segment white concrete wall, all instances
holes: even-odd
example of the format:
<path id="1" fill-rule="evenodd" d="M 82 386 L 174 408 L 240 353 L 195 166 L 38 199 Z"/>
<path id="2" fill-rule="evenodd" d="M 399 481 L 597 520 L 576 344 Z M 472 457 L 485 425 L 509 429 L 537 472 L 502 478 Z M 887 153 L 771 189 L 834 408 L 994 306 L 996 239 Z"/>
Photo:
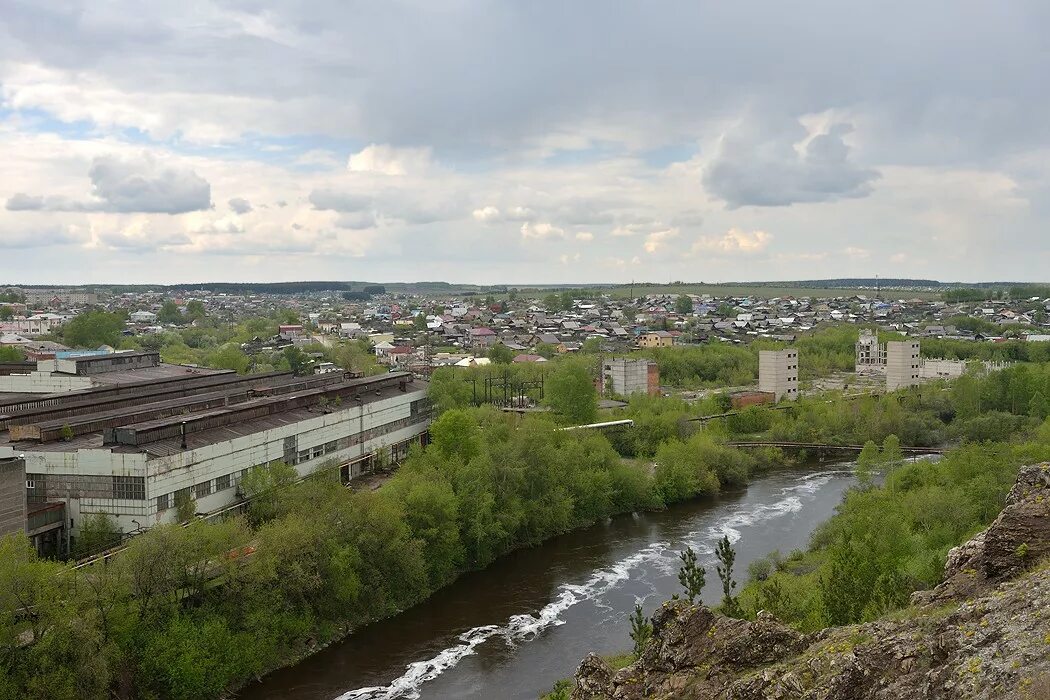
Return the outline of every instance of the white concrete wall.
<path id="1" fill-rule="evenodd" d="M 90 388 L 94 385 L 90 377 L 84 377 L 64 375 L 54 375 L 47 372 L 36 371 L 28 374 L 17 374 L 6 376 L 0 376 L 0 392 L 25 393 L 55 393 L 75 391 Z"/>

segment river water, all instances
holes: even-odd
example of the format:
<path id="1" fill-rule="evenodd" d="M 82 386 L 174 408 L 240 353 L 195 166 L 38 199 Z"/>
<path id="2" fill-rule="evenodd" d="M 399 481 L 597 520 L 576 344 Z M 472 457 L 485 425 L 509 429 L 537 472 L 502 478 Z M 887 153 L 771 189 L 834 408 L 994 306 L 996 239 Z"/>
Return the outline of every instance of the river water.
<path id="1" fill-rule="evenodd" d="M 727 534 L 737 552 L 735 577 L 743 584 L 749 563 L 776 548 L 785 554 L 795 548 L 805 548 L 813 528 L 833 514 L 845 491 L 854 481 L 849 464 L 824 466 L 822 471 L 782 471 L 755 479 L 745 490 L 679 505 L 658 513 L 627 515 L 550 540 L 544 545 L 505 556 L 484 570 L 467 574 L 423 603 L 399 615 L 370 626 L 297 665 L 282 670 L 245 689 L 241 697 L 262 700 L 444 700 L 477 699 L 535 700 L 558 679 L 570 676 L 587 652 L 618 653 L 630 648 L 628 616 L 638 601 L 647 614 L 680 589 L 677 579 L 677 553 L 690 544 L 708 570 L 704 601 L 716 604 L 722 594 L 713 563 L 714 544 Z"/>

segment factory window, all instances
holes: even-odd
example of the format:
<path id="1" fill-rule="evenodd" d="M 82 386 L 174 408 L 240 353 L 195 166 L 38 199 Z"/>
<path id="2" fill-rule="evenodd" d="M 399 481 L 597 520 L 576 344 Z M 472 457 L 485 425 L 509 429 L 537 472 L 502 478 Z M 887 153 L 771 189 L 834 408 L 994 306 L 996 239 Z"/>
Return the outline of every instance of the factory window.
<path id="1" fill-rule="evenodd" d="M 338 445 L 338 441 L 330 441 L 324 445 L 324 453 L 329 454 L 335 452 L 339 449 Z"/>
<path id="2" fill-rule="evenodd" d="M 145 481 L 143 477 L 113 476 L 112 497 L 116 499 L 135 500 L 145 500 Z"/>
<path id="3" fill-rule="evenodd" d="M 170 503 L 169 494 L 165 494 L 156 498 L 156 509 L 158 513 L 166 510 L 170 507 Z"/>
<path id="4" fill-rule="evenodd" d="M 212 493 L 212 482 L 209 480 L 204 482 L 194 485 L 193 490 L 196 498 L 202 498 Z"/>
<path id="5" fill-rule="evenodd" d="M 307 448 L 307 450 L 303 450 L 298 453 L 298 462 L 304 462 L 310 459 L 310 452 Z"/>
<path id="6" fill-rule="evenodd" d="M 313 448 L 312 458 L 318 458 L 324 455 L 324 446 L 318 445 Z"/>
<path id="7" fill-rule="evenodd" d="M 221 491 L 227 489 L 231 487 L 231 475 L 226 475 L 215 478 L 215 491 Z"/>

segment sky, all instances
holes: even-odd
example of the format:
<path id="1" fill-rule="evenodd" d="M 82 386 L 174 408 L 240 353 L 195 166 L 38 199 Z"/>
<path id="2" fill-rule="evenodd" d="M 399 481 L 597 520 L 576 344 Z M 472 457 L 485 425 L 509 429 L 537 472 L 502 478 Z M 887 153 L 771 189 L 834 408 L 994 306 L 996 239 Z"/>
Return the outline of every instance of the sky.
<path id="1" fill-rule="evenodd" d="M 278 2 L 189 0 L 171 3 L 0 0 L 0 283 L 153 283 L 304 280 L 445 281 L 487 284 L 778 280 L 883 276 L 965 281 L 1050 281 L 1050 3 L 1040 0 L 851 3 L 829 1 L 410 0 Z"/>

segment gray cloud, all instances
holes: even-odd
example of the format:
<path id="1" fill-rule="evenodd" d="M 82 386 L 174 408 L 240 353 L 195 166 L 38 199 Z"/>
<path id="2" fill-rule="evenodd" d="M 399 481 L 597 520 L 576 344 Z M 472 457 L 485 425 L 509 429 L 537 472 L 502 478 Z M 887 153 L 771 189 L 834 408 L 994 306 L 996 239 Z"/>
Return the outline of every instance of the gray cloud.
<path id="1" fill-rule="evenodd" d="M 211 192 L 209 183 L 189 169 L 163 165 L 149 155 L 135 160 L 113 157 L 99 157 L 94 160 L 89 172 L 93 185 L 93 194 L 103 202 L 102 208 L 107 211 L 178 214 L 211 208 Z"/>
<path id="2" fill-rule="evenodd" d="M 236 197 L 228 200 L 228 205 L 233 212 L 237 214 L 245 214 L 251 212 L 253 209 L 251 202 L 244 198 Z"/>
<path id="3" fill-rule="evenodd" d="M 724 200 L 731 209 L 746 206 L 785 206 L 797 203 L 830 201 L 838 199 L 863 197 L 869 194 L 873 183 L 880 175 L 877 171 L 857 166 L 849 160 L 849 148 L 842 138 L 852 131 L 852 124 L 833 124 L 827 132 L 813 137 L 800 152 L 793 146 L 805 133 L 801 126 L 771 135 L 752 129 L 734 131 L 724 137 L 716 157 L 703 172 L 703 184 L 711 193 Z"/>
<path id="4" fill-rule="evenodd" d="M 189 169 L 163 165 L 150 155 L 137 159 L 124 159 L 117 157 L 95 157 L 89 171 L 94 199 L 76 200 L 61 196 L 46 196 L 18 193 L 7 199 L 6 208 L 10 211 L 153 213 L 178 214 L 211 208 L 209 183 Z"/>
<path id="5" fill-rule="evenodd" d="M 372 206 L 374 199 L 371 195 L 367 195 L 328 188 L 312 190 L 308 198 L 314 208 L 320 210 L 329 210 L 341 212 L 354 212 L 361 211 Z"/>

